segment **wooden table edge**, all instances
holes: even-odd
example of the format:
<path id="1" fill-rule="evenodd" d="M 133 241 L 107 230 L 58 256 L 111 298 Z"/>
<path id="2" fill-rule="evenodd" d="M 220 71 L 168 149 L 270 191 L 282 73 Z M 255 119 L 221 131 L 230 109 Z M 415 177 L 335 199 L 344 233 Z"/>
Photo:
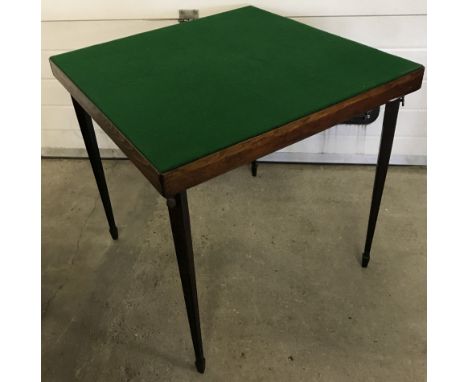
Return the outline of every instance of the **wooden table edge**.
<path id="1" fill-rule="evenodd" d="M 360 94 L 291 122 L 259 135 L 248 139 L 174 169 L 161 174 L 163 187 L 167 195 L 173 195 L 238 167 L 249 163 L 259 158 L 295 143 L 354 117 L 371 109 L 379 106 L 395 98 L 401 97 L 417 90 L 421 87 L 424 73 L 424 66 L 416 70 L 389 82 L 371 89 Z"/>
<path id="2" fill-rule="evenodd" d="M 60 68 L 56 66 L 52 60 L 49 60 L 51 66 L 52 72 L 56 78 L 66 89 L 70 94 L 85 110 L 91 117 L 106 133 L 112 140 L 135 165 L 159 192 L 163 195 L 165 194 L 162 183 L 162 177 L 160 173 L 147 159 L 120 131 L 113 123 L 75 84 Z"/>
<path id="3" fill-rule="evenodd" d="M 358 95 L 269 131 L 238 143 L 161 174 L 132 143 L 126 138 L 105 114 L 84 94 L 64 72 L 49 59 L 53 75 L 67 90 L 70 94 L 86 111 L 164 197 L 170 197 L 189 188 L 278 150 L 311 136 L 387 102 L 392 99 L 397 98 L 418 90 L 421 86 L 424 73 L 424 66 L 394 80 L 371 89 Z"/>

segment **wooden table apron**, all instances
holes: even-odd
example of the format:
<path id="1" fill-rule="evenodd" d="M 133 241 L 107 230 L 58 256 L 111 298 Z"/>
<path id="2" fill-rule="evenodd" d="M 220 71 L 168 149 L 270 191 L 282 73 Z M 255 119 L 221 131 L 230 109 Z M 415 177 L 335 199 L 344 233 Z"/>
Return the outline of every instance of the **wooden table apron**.
<path id="1" fill-rule="evenodd" d="M 187 189 L 240 166 L 250 163 L 261 157 L 320 132 L 378 106 L 386 104 L 378 158 L 365 246 L 362 258 L 362 266 L 367 267 L 370 257 L 370 252 L 390 157 L 395 131 L 399 105 L 405 95 L 420 89 L 424 72 L 423 67 L 387 83 L 269 131 L 169 171 L 160 173 L 119 130 L 93 102 L 51 61 L 52 72 L 55 76 L 70 93 L 109 224 L 110 233 L 114 239 L 118 239 L 118 232 L 114 220 L 103 169 L 91 118 L 95 120 L 99 125 L 145 176 L 167 201 L 176 254 L 190 328 L 196 359 L 195 363 L 198 371 L 204 373 L 205 367 L 198 307 L 195 273 L 188 206 L 186 193 Z M 254 164 L 251 171 L 257 172 Z"/>

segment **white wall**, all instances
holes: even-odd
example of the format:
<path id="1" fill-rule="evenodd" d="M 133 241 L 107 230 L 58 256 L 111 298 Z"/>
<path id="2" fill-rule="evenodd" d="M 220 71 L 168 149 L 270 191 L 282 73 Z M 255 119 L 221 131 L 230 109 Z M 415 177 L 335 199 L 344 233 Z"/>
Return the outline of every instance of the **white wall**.
<path id="1" fill-rule="evenodd" d="M 224 0 L 174 1 L 147 1 L 131 2 L 119 0 L 82 1 L 42 0 L 42 149 L 43 155 L 78 156 L 85 155 L 82 140 L 68 94 L 52 76 L 48 62 L 50 55 L 177 23 L 178 9 L 200 9 L 200 17 L 239 7 L 248 3 L 235 3 Z M 391 2 L 380 0 L 349 0 L 283 1 L 253 0 L 249 3 L 313 26 L 413 60 L 426 66 L 426 9 L 425 0 L 395 0 Z M 378 148 L 383 109 L 377 121 L 367 126 L 338 126 L 282 150 L 266 158 L 271 160 L 358 163 L 374 162 Z M 427 83 L 425 77 L 422 89 L 406 98 L 405 107 L 401 109 L 394 145 L 392 163 L 423 164 L 426 160 L 426 95 Z M 105 134 L 97 128 L 98 141 L 104 156 L 122 156 L 120 152 Z"/>

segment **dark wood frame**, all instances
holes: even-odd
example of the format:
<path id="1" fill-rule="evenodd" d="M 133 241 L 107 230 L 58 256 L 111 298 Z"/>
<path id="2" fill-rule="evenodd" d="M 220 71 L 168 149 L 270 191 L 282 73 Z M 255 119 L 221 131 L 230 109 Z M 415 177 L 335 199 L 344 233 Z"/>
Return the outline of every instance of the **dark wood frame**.
<path id="1" fill-rule="evenodd" d="M 403 96 L 417 90 L 421 87 L 424 72 L 422 68 L 394 80 L 302 118 L 199 159 L 167 172 L 160 173 L 144 156 L 118 129 L 97 106 L 92 103 L 86 96 L 54 63 L 50 61 L 53 74 L 70 93 L 83 137 L 105 210 L 111 234 L 114 239 L 118 239 L 118 232 L 115 224 L 111 205 L 91 118 L 95 120 L 117 145 L 166 199 L 168 208 L 181 281 L 196 360 L 195 364 L 198 371 L 203 374 L 205 367 L 199 313 L 189 213 L 186 190 L 191 187 L 245 164 L 251 163 L 252 175 L 256 176 L 256 159 L 313 135 L 362 113 L 385 103 L 385 112 L 375 179 L 365 247 L 362 257 L 362 266 L 367 267 L 368 263 L 393 142 L 400 102 Z"/>
<path id="2" fill-rule="evenodd" d="M 50 62 L 53 74 L 72 96 L 109 136 L 163 196 L 167 198 L 219 175 L 304 139 L 327 129 L 366 111 L 381 105 L 392 99 L 400 97 L 417 90 L 421 87 L 424 72 L 424 68 L 419 69 L 392 81 L 369 90 L 346 100 L 262 134 L 221 150 L 169 171 L 160 173 L 144 156 L 118 129 L 96 105 L 74 84 L 72 80 L 51 61 Z"/>

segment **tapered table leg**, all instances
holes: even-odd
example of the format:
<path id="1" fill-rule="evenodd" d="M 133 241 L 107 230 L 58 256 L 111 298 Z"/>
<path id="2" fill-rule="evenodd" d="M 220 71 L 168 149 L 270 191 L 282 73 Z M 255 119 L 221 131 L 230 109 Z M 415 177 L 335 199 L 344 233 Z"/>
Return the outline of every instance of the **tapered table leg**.
<path id="1" fill-rule="evenodd" d="M 258 165 L 257 161 L 253 161 L 252 163 L 251 161 L 251 170 L 252 176 L 256 177 L 257 175 L 257 169 Z"/>
<path id="2" fill-rule="evenodd" d="M 96 138 L 94 129 L 91 118 L 88 114 L 72 96 L 72 101 L 78 121 L 84 141 L 89 158 L 96 181 L 109 226 L 109 230 L 111 235 L 114 240 L 118 239 L 118 230 L 115 223 L 107 186 Z"/>
<path id="3" fill-rule="evenodd" d="M 369 219 L 365 247 L 362 257 L 362 267 L 367 267 L 370 259 L 370 253 L 377 220 L 382 196 L 393 142 L 400 102 L 403 100 L 401 98 L 391 101 L 386 104 L 385 109 L 382 132 L 373 189 L 372 199 Z"/>
<path id="4" fill-rule="evenodd" d="M 191 235 L 189 212 L 186 191 L 184 191 L 167 200 L 168 207 L 175 248 L 186 308 L 196 360 L 195 364 L 198 371 L 203 374 L 205 368 L 205 358 L 204 358 L 200 324 L 197 294 L 196 283 L 194 260 Z"/>

